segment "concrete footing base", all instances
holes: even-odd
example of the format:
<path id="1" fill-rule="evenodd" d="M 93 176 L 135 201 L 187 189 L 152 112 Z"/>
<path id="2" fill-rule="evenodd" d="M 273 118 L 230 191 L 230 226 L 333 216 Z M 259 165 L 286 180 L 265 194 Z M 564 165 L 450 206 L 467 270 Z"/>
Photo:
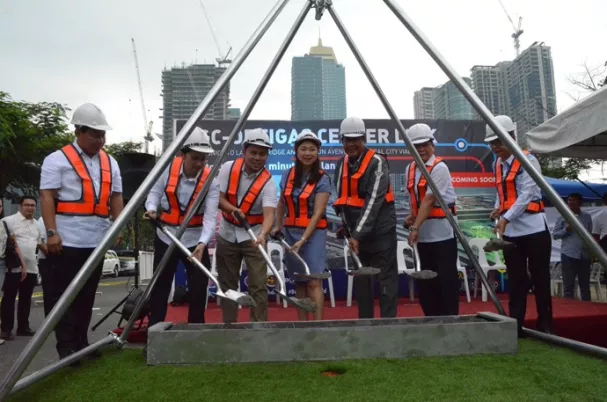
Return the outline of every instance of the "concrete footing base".
<path id="1" fill-rule="evenodd" d="M 148 331 L 147 364 L 152 365 L 173 364 L 276 362 L 301 361 L 326 361 L 379 358 L 400 359 L 411 357 L 472 355 L 479 354 L 516 354 L 518 345 L 516 320 L 484 311 L 474 315 L 365 320 L 312 321 L 304 322 L 279 322 L 220 324 L 174 324 L 166 322 L 155 324 Z"/>

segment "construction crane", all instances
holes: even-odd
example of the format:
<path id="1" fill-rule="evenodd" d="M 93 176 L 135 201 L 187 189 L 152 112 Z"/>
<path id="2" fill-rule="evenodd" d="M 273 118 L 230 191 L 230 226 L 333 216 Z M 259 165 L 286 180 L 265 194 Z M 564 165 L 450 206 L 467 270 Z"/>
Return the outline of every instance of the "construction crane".
<path id="1" fill-rule="evenodd" d="M 216 58 L 216 63 L 217 61 L 219 67 L 223 67 L 226 65 L 231 63 L 232 61 L 229 56 L 232 50 L 231 45 L 228 51 L 225 55 L 222 54 L 220 46 L 214 31 L 209 17 L 205 7 L 202 0 L 198 0 L 201 7 L 206 20 L 210 31 L 214 41 L 217 48 L 218 53 L 220 57 Z"/>
<path id="2" fill-rule="evenodd" d="M 501 7 L 512 25 L 514 32 L 511 36 L 514 41 L 514 46 L 517 58 L 520 54 L 520 42 L 519 37 L 525 32 L 522 29 L 522 17 L 519 17 L 518 26 L 516 26 L 506 9 L 504 5 L 501 0 L 498 0 Z"/>
<path id="3" fill-rule="evenodd" d="M 153 123 L 153 121 L 148 122 L 143 93 L 137 54 L 136 50 L 135 39 L 131 38 L 134 57 L 136 71 L 139 91 L 140 101 L 142 110 L 142 114 L 144 122 L 144 147 L 145 153 L 149 153 L 149 142 L 153 141 L 154 137 L 151 135 Z"/>

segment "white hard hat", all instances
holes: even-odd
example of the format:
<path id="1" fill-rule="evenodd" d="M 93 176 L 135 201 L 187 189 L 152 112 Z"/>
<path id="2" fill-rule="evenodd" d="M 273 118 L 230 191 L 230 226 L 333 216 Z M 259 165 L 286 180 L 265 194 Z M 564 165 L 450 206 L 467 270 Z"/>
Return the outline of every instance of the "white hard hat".
<path id="1" fill-rule="evenodd" d="M 365 124 L 364 124 L 363 120 L 357 117 L 348 117 L 341 122 L 340 131 L 340 136 L 348 138 L 355 138 L 364 137 L 366 134 Z"/>
<path id="2" fill-rule="evenodd" d="M 313 132 L 309 130 L 305 130 L 297 136 L 295 142 L 295 146 L 296 146 L 301 142 L 305 140 L 309 140 L 315 142 L 320 147 L 322 143 L 320 139 Z"/>
<path id="3" fill-rule="evenodd" d="M 203 130 L 199 127 L 195 127 L 195 128 L 189 137 L 184 144 L 183 147 L 195 152 L 208 153 L 213 153 L 214 151 L 210 144 L 210 140 L 208 134 Z"/>
<path id="4" fill-rule="evenodd" d="M 72 116 L 71 124 L 78 126 L 86 126 L 97 130 L 105 131 L 113 129 L 108 124 L 105 116 L 101 109 L 95 105 L 90 103 L 86 103 L 78 107 L 74 112 Z"/>
<path id="5" fill-rule="evenodd" d="M 247 132 L 245 135 L 245 138 L 243 142 L 243 146 L 248 145 L 254 145 L 268 148 L 272 150 L 272 145 L 270 141 L 269 137 L 265 131 L 261 128 L 257 128 Z"/>
<path id="6" fill-rule="evenodd" d="M 419 123 L 412 126 L 406 130 L 406 134 L 414 145 L 418 144 L 422 144 L 430 141 L 435 142 L 434 133 L 437 130 L 431 129 L 427 124 Z"/>
<path id="7" fill-rule="evenodd" d="M 508 133 L 515 131 L 515 126 L 511 118 L 505 115 L 501 115 L 497 116 L 494 116 L 500 126 Z M 490 142 L 495 140 L 499 138 L 492 128 L 488 125 L 486 125 L 486 133 L 485 142 Z"/>

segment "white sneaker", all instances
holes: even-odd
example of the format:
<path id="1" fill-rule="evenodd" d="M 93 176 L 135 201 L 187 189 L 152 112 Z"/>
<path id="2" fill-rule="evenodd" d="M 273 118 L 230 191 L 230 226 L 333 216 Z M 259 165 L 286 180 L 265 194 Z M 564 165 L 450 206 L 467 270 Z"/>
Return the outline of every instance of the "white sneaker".
<path id="1" fill-rule="evenodd" d="M 1 339 L 0 340 L 0 345 L 3 345 L 5 342 L 5 340 Z"/>

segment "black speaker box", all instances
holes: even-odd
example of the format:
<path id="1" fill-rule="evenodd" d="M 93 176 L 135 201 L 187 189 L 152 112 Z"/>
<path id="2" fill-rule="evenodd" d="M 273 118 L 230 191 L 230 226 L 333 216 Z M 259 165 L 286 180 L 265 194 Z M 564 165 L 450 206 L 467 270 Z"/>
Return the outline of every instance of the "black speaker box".
<path id="1" fill-rule="evenodd" d="M 143 153 L 125 153 L 120 155 L 117 159 L 121 173 L 123 185 L 123 196 L 125 203 L 129 201 L 153 168 L 156 162 L 156 158 L 154 155 Z"/>

